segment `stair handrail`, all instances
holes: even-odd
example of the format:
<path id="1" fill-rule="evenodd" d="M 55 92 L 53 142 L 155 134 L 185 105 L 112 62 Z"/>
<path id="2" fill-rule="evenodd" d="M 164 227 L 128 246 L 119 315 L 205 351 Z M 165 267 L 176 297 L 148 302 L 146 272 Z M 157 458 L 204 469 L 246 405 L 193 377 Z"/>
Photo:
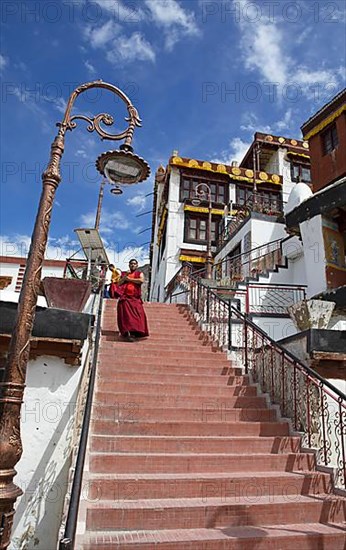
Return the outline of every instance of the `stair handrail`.
<path id="1" fill-rule="evenodd" d="M 226 257 L 219 261 L 214 263 L 214 269 L 215 279 L 220 281 L 226 277 L 222 277 L 222 266 L 228 263 L 230 266 L 230 272 L 232 272 L 232 265 L 240 268 L 255 261 L 259 261 L 260 259 L 270 255 L 279 251 L 281 255 L 283 254 L 282 249 L 282 243 L 288 238 L 286 237 L 283 239 L 276 239 L 253 248 L 245 252 L 240 253 L 232 257 Z M 269 251 L 268 252 L 260 256 L 253 258 L 253 253 L 261 249 L 265 249 Z M 270 246 L 277 245 L 277 247 L 270 250 Z M 246 259 L 244 262 L 240 261 L 245 257 Z M 251 277 L 251 274 L 247 275 Z"/>
<path id="2" fill-rule="evenodd" d="M 74 550 L 77 525 L 81 492 L 82 488 L 83 472 L 87 447 L 93 397 L 96 375 L 96 370 L 101 330 L 101 323 L 104 293 L 104 278 L 103 278 L 99 294 L 99 300 L 95 333 L 93 345 L 93 353 L 89 376 L 89 380 L 79 441 L 77 456 L 75 464 L 73 479 L 65 527 L 63 536 L 59 542 L 59 550 Z"/>
<path id="3" fill-rule="evenodd" d="M 251 374 L 253 381 L 258 383 L 264 393 L 269 394 L 272 402 L 280 406 L 281 416 L 291 419 L 293 431 L 303 433 L 302 446 L 316 451 L 317 464 L 334 469 L 334 487 L 346 490 L 346 394 L 323 377 L 275 340 L 229 302 L 220 297 L 202 281 L 190 275 L 189 294 L 188 303 L 196 315 L 197 320 L 219 345 L 231 351 L 241 351 L 246 374 Z M 238 346 L 233 345 L 233 333 L 235 327 Z M 331 416 L 334 407 L 334 418 L 332 423 Z"/>

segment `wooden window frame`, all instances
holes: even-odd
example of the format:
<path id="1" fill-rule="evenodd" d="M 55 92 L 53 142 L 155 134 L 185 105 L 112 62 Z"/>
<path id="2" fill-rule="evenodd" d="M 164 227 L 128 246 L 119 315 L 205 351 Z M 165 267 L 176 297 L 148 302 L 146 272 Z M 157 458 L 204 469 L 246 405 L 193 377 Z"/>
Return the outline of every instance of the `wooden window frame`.
<path id="1" fill-rule="evenodd" d="M 339 138 L 336 124 L 335 122 L 331 124 L 321 133 L 321 136 L 322 155 L 325 156 L 329 154 L 337 148 L 339 144 Z M 331 148 L 327 147 L 327 138 L 330 138 Z"/>
<path id="2" fill-rule="evenodd" d="M 309 184 L 311 183 L 311 167 L 303 163 L 297 162 L 292 160 L 290 164 L 290 171 L 291 181 L 293 181 L 297 183 L 301 181 L 301 182 Z M 302 173 L 303 169 L 306 169 L 310 171 L 310 180 L 303 179 L 302 177 Z M 298 176 L 294 176 L 294 169 L 298 167 Z"/>
<path id="3" fill-rule="evenodd" d="M 180 188 L 179 198 L 180 202 L 184 202 L 187 200 L 192 200 L 194 197 L 194 188 L 198 185 L 203 183 L 207 185 L 211 188 L 211 195 L 212 203 L 218 205 L 223 205 L 228 204 L 229 198 L 229 182 L 222 180 L 215 179 L 198 176 L 191 174 L 181 173 Z M 189 188 L 188 195 L 189 196 L 185 196 L 185 191 Z M 213 188 L 214 184 L 216 186 L 214 194 L 213 192 Z M 223 189 L 223 193 L 219 193 L 221 188 Z M 207 202 L 207 196 L 205 196 L 205 202 Z M 187 186 L 186 182 L 190 182 Z M 223 200 L 219 199 L 223 198 Z"/>
<path id="4" fill-rule="evenodd" d="M 196 213 L 187 211 L 185 212 L 184 229 L 184 242 L 192 244 L 196 244 L 207 245 L 207 234 L 208 214 L 200 213 Z M 190 223 L 191 220 L 197 220 L 197 237 L 200 233 L 199 224 L 200 221 L 206 221 L 206 239 L 200 239 L 198 238 L 194 239 L 189 237 Z M 212 240 L 211 242 L 212 246 L 216 246 L 217 239 L 218 233 L 218 228 L 220 221 L 219 216 L 212 216 L 212 229 L 214 224 L 214 232 L 212 231 Z"/>

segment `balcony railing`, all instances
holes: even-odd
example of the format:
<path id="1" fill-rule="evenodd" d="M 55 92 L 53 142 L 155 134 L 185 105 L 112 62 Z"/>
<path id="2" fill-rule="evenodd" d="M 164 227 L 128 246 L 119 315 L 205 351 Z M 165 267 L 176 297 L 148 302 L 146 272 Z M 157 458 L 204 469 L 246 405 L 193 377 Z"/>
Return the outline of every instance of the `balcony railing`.
<path id="1" fill-rule="evenodd" d="M 284 257 L 282 249 L 282 244 L 286 239 L 278 239 L 252 249 L 232 257 L 227 257 L 214 265 L 215 278 L 218 282 L 218 286 L 233 286 L 239 281 L 243 281 L 248 277 L 254 277 L 260 274 L 264 274 L 270 270 L 274 270 L 276 267 L 284 262 Z"/>
<path id="2" fill-rule="evenodd" d="M 217 250 L 219 251 L 233 236 L 245 220 L 251 216 L 251 212 L 255 212 L 264 214 L 275 217 L 281 217 L 283 214 L 283 205 L 280 197 L 273 199 L 259 193 L 252 193 L 243 204 L 234 204 L 233 207 L 236 208 L 237 212 L 228 222 L 223 229 L 220 230 L 217 240 Z"/>
<path id="3" fill-rule="evenodd" d="M 317 464 L 332 469 L 334 476 L 334 486 L 346 490 L 346 395 L 339 390 L 275 341 L 248 318 L 237 310 L 228 302 L 221 298 L 201 281 L 186 273 L 184 281 L 185 289 L 168 296 L 168 300 L 189 304 L 198 322 L 221 347 L 241 354 L 245 373 L 251 374 L 253 381 L 259 384 L 262 391 L 270 395 L 271 402 L 279 406 L 282 416 L 291 420 L 294 431 L 302 435 L 302 447 L 314 450 Z"/>

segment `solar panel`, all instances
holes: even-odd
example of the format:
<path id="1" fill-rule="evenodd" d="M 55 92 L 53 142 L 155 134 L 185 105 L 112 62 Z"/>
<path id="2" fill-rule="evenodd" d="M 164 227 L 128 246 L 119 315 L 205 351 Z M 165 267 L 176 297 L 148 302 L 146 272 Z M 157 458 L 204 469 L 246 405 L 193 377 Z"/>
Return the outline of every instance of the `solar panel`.
<path id="1" fill-rule="evenodd" d="M 102 240 L 99 233 L 97 229 L 87 229 L 79 228 L 74 230 L 78 237 L 82 248 L 88 260 L 98 263 L 104 263 L 109 264 L 109 262 L 106 251 L 105 251 Z"/>

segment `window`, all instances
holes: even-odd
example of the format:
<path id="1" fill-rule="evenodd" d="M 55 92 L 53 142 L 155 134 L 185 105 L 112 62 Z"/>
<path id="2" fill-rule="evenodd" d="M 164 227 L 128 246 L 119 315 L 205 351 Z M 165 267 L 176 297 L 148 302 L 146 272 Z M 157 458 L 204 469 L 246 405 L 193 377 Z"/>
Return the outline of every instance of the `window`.
<path id="1" fill-rule="evenodd" d="M 249 187 L 245 187 L 237 186 L 236 189 L 236 204 L 240 206 L 245 204 L 250 198 L 253 194 L 253 189 Z"/>
<path id="2" fill-rule="evenodd" d="M 271 213 L 273 212 L 277 213 L 282 211 L 282 206 L 281 193 L 269 190 L 263 190 L 259 189 L 258 192 L 257 202 L 259 203 L 259 207 L 262 207 L 266 213 Z"/>
<path id="3" fill-rule="evenodd" d="M 311 181 L 311 176 L 310 167 L 302 164 L 300 163 L 291 162 L 291 180 L 296 182 L 300 182 L 310 183 Z"/>
<path id="4" fill-rule="evenodd" d="M 334 122 L 325 132 L 324 131 L 321 135 L 322 143 L 323 155 L 329 154 L 331 152 L 338 146 L 338 137 L 336 125 Z"/>
<path id="5" fill-rule="evenodd" d="M 185 222 L 185 236 L 184 240 L 187 242 L 197 242 L 201 244 L 207 244 L 207 228 L 208 220 L 207 215 L 203 216 L 197 216 L 186 213 Z M 211 239 L 213 246 L 216 242 L 218 229 L 219 220 L 212 219 L 211 230 Z"/>
<path id="6" fill-rule="evenodd" d="M 180 195 L 180 199 L 182 202 L 187 199 L 193 199 L 195 195 L 195 190 L 198 184 L 206 184 L 210 187 L 211 195 L 211 199 L 213 203 L 221 204 L 225 204 L 228 200 L 228 195 L 227 190 L 229 184 L 224 182 L 202 180 L 192 177 L 182 176 L 182 179 Z M 206 188 L 201 187 L 199 191 L 207 191 Z M 207 200 L 207 195 L 205 195 L 205 200 Z"/>

